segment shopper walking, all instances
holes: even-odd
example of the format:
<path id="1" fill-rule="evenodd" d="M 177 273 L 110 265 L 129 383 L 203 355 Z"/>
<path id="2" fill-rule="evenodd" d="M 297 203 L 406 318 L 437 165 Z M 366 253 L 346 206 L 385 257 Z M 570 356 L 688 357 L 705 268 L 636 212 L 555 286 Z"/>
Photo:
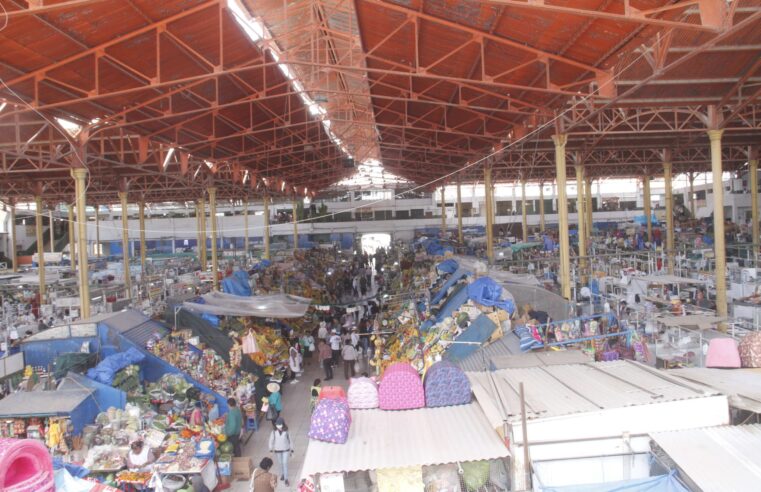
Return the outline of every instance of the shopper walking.
<path id="1" fill-rule="evenodd" d="M 255 469 L 252 475 L 249 487 L 249 492 L 275 492 L 277 485 L 277 476 L 269 472 L 273 465 L 273 461 L 269 457 L 265 457 L 261 461 L 258 468 Z"/>
<path id="2" fill-rule="evenodd" d="M 280 388 L 279 384 L 273 382 L 268 384 L 266 388 L 270 393 L 268 400 L 268 404 L 269 406 L 266 413 L 266 419 L 272 422 L 273 428 L 276 421 L 279 417 L 282 410 L 282 399 L 280 391 L 279 393 Z"/>
<path id="3" fill-rule="evenodd" d="M 320 363 L 324 369 L 325 375 L 325 380 L 328 381 L 333 378 L 333 365 L 332 352 L 329 346 L 325 340 L 320 340 L 318 347 L 318 354 Z"/>
<path id="4" fill-rule="evenodd" d="M 312 386 L 310 390 L 310 413 L 313 412 L 319 399 L 320 394 L 321 390 L 321 379 L 315 379 Z"/>
<path id="5" fill-rule="evenodd" d="M 346 340 L 345 344 L 342 350 L 342 356 L 344 363 L 344 368 L 345 380 L 355 376 L 355 371 L 354 364 L 356 363 L 357 355 L 356 349 L 352 345 L 350 340 Z"/>
<path id="6" fill-rule="evenodd" d="M 333 365 L 337 365 L 340 361 L 341 345 L 341 337 L 338 333 L 338 331 L 334 329 L 331 336 L 329 340 L 331 351 L 332 351 Z"/>
<path id="7" fill-rule="evenodd" d="M 232 443 L 234 455 L 236 457 L 241 457 L 240 435 L 242 427 L 242 415 L 240 410 L 237 406 L 237 401 L 233 398 L 229 398 L 227 402 L 229 409 L 225 419 L 224 433 L 228 441 Z"/>
<path id="8" fill-rule="evenodd" d="M 275 428 L 270 435 L 269 444 L 270 452 L 274 453 L 278 461 L 280 467 L 281 473 L 280 479 L 284 481 L 285 485 L 289 487 L 288 474 L 288 461 L 289 457 L 293 452 L 292 444 L 288 429 L 282 417 L 279 417 L 275 424 Z"/>

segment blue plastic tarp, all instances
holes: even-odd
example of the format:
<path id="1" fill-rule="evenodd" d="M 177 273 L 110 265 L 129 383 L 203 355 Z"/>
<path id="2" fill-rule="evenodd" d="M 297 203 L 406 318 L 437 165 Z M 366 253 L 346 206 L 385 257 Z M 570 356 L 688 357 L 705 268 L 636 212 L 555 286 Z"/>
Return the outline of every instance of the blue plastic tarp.
<path id="1" fill-rule="evenodd" d="M 107 357 L 100 362 L 96 367 L 88 370 L 87 375 L 89 378 L 107 385 L 111 385 L 115 374 L 120 370 L 130 365 L 140 363 L 146 356 L 136 349 L 131 348 L 126 351 L 117 353 Z"/>
<path id="2" fill-rule="evenodd" d="M 650 492 L 690 492 L 677 479 L 674 472 L 665 475 L 661 475 L 639 479 L 610 482 L 598 484 L 591 484 L 555 487 L 540 487 L 541 492 Z"/>
<path id="3" fill-rule="evenodd" d="M 459 266 L 456 260 L 452 259 L 448 259 L 441 262 L 437 265 L 437 269 L 441 272 L 450 274 L 455 272 Z"/>
<path id="4" fill-rule="evenodd" d="M 79 478 L 83 478 L 87 476 L 90 472 L 87 468 L 70 463 L 65 463 L 61 457 L 53 457 L 52 461 L 54 470 L 58 470 L 63 468 L 67 470 L 73 477 Z"/>
<path id="5" fill-rule="evenodd" d="M 501 299 L 502 287 L 495 281 L 489 277 L 482 277 L 477 279 L 467 286 L 468 293 L 468 297 L 479 304 L 486 306 L 493 306 L 503 309 L 511 314 L 516 310 L 514 304 L 511 300 Z"/>
<path id="6" fill-rule="evenodd" d="M 471 272 L 463 268 L 459 268 L 454 274 L 450 276 L 438 292 L 431 298 L 431 302 L 433 305 L 438 304 L 441 300 L 447 293 L 448 290 L 454 285 L 462 278 L 466 276 L 471 275 Z"/>
<path id="7" fill-rule="evenodd" d="M 252 293 L 251 288 L 248 282 L 248 277 L 246 273 L 241 271 L 237 271 L 231 276 L 226 277 L 221 281 L 222 291 L 225 293 L 243 297 L 250 297 Z M 241 278 L 238 274 L 242 273 L 245 278 Z"/>
<path id="8" fill-rule="evenodd" d="M 556 245 L 555 243 L 550 236 L 544 234 L 543 239 L 544 247 L 544 251 L 554 251 Z"/>
<path id="9" fill-rule="evenodd" d="M 477 342 L 472 344 L 463 344 L 457 343 L 450 345 L 446 352 L 446 358 L 453 362 L 461 360 L 478 350 L 482 344 L 488 340 L 497 327 L 487 316 L 482 314 L 475 319 L 456 339 L 456 342 Z"/>
<path id="10" fill-rule="evenodd" d="M 636 223 L 640 225 L 646 225 L 647 221 L 646 215 L 642 215 L 634 216 L 633 221 Z M 660 224 L 654 212 L 651 215 L 651 224 L 656 225 Z"/>

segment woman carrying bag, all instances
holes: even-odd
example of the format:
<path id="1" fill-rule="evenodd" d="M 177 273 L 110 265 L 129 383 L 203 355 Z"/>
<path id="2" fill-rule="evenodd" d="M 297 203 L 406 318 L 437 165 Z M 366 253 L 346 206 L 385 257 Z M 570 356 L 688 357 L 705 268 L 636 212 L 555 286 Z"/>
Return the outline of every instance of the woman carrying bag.
<path id="1" fill-rule="evenodd" d="M 273 461 L 269 457 L 265 457 L 261 461 L 258 468 L 255 469 L 250 480 L 249 492 L 275 492 L 277 485 L 277 477 L 269 471 L 273 465 Z"/>
<path id="2" fill-rule="evenodd" d="M 293 452 L 291 440 L 288 430 L 283 418 L 279 417 L 275 423 L 275 428 L 270 435 L 269 444 L 270 452 L 274 453 L 279 463 L 281 471 L 280 479 L 284 481 L 285 485 L 289 487 L 288 474 L 288 463 L 289 457 Z"/>

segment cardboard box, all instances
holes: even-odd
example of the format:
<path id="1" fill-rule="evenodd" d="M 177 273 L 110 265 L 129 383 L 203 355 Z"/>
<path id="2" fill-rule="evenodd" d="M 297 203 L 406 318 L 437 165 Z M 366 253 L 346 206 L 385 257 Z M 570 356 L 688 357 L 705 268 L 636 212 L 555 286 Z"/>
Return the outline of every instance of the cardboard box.
<path id="1" fill-rule="evenodd" d="M 234 457 L 232 461 L 232 479 L 237 481 L 238 480 L 249 480 L 254 470 L 254 466 L 253 461 L 250 457 Z"/>

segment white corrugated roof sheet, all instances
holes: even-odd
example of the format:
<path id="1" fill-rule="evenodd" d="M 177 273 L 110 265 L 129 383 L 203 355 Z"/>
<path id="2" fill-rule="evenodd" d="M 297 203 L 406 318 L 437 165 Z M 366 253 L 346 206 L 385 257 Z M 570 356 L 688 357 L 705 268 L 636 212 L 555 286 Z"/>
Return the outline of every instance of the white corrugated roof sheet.
<path id="1" fill-rule="evenodd" d="M 499 409 L 501 400 L 509 417 L 520 416 L 519 384 L 523 382 L 526 401 L 527 418 L 532 419 L 558 416 L 639 405 L 643 405 L 694 398 L 717 393 L 709 389 L 702 391 L 693 385 L 681 384 L 674 378 L 638 363 L 629 361 L 616 361 L 535 367 L 502 369 L 492 372 L 466 372 L 473 386 L 478 385 L 485 389 Z M 490 374 L 494 381 L 490 381 Z"/>
<path id="2" fill-rule="evenodd" d="M 731 406 L 756 413 L 761 413 L 761 369 L 734 369 L 730 370 L 706 368 L 684 368 L 667 371 L 669 374 L 690 383 L 700 384 L 727 395 Z"/>
<path id="3" fill-rule="evenodd" d="M 503 458 L 510 455 L 507 448 L 489 423 L 478 404 L 399 411 L 367 410 L 351 410 L 352 420 L 348 439 L 345 444 L 334 444 L 310 440 L 303 465 L 302 477 L 321 473 L 345 472 L 414 466 L 419 466 Z"/>
<path id="4" fill-rule="evenodd" d="M 719 492 L 740 492 L 758 490 L 761 485 L 761 424 L 740 426 L 727 426 L 657 433 L 650 435 L 653 439 L 674 461 L 691 482 L 704 491 Z"/>

